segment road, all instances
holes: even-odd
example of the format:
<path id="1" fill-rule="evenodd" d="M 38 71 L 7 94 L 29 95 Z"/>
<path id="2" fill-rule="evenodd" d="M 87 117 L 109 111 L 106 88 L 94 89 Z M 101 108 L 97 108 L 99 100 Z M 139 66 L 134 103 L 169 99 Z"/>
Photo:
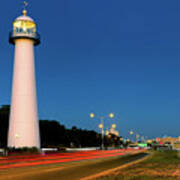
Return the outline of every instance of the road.
<path id="1" fill-rule="evenodd" d="M 69 153 L 64 153 L 54 154 L 43 156 L 36 155 L 32 156 L 22 156 L 10 157 L 4 158 L 0 160 L 0 180 L 4 179 L 9 180 L 42 180 L 40 179 L 47 180 L 77 180 L 87 176 L 101 172 L 105 170 L 117 167 L 128 162 L 133 161 L 140 158 L 145 156 L 145 154 L 141 153 L 137 155 L 124 156 L 124 155 L 138 153 L 138 150 L 133 150 L 122 150 L 100 151 L 83 152 Z"/>

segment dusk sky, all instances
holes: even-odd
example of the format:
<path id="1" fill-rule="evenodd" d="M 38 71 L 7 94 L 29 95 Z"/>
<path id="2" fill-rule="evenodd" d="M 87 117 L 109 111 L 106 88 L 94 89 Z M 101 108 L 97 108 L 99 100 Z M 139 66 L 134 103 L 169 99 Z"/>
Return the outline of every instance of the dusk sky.
<path id="1" fill-rule="evenodd" d="M 57 120 L 62 124 L 69 128 L 75 125 L 79 128 L 98 130 L 99 116 L 107 116 L 111 111 L 116 115 L 113 120 L 105 118 L 105 126 L 108 127 L 113 123 L 117 123 L 117 128 L 122 136 L 126 136 L 131 129 L 135 132 L 148 137 L 165 136 L 180 136 L 180 0 L 150 0 L 76 0 L 57 0 L 45 1 L 29 0 L 28 13 L 35 21 L 38 26 L 38 30 L 41 36 L 41 44 L 35 48 L 36 58 L 36 76 L 39 114 L 39 119 Z M 10 104 L 14 53 L 14 47 L 8 43 L 8 34 L 12 28 L 12 23 L 17 16 L 21 15 L 23 4 L 23 0 L 7 0 L 0 3 L 0 105 Z M 97 118 L 89 119 L 89 112 L 94 112 Z"/>

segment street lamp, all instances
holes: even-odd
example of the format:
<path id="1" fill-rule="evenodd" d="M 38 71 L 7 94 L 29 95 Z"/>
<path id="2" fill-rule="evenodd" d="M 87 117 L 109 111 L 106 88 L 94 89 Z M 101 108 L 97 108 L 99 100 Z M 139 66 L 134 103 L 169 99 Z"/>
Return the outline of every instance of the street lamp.
<path id="1" fill-rule="evenodd" d="M 108 136 L 110 132 L 107 130 L 106 131 L 106 136 Z"/>
<path id="2" fill-rule="evenodd" d="M 99 124 L 99 128 L 102 129 L 103 128 L 103 124 Z"/>
<path id="3" fill-rule="evenodd" d="M 127 145 L 129 145 L 131 141 L 129 140 L 131 139 L 127 139 L 126 141 Z"/>
<path id="4" fill-rule="evenodd" d="M 133 136 L 134 133 L 131 129 L 129 132 L 130 136 Z"/>
<path id="5" fill-rule="evenodd" d="M 112 128 L 115 129 L 116 128 L 116 124 L 112 124 Z"/>
<path id="6" fill-rule="evenodd" d="M 114 118 L 114 114 L 112 113 L 110 113 L 109 116 L 110 118 Z"/>
<path id="7" fill-rule="evenodd" d="M 139 134 L 136 134 L 136 143 L 138 143 L 138 140 L 140 136 Z"/>
<path id="8" fill-rule="evenodd" d="M 102 151 L 104 148 L 104 119 L 105 118 L 101 117 L 101 124 L 99 124 L 99 128 L 101 129 L 101 135 L 102 141 L 101 145 Z"/>
<path id="9" fill-rule="evenodd" d="M 104 118 L 106 117 L 99 117 L 101 121 L 101 124 L 99 124 L 99 128 L 101 129 L 101 136 L 102 140 L 101 147 L 102 151 L 104 148 Z M 107 116 L 110 118 L 114 118 L 114 113 L 111 113 Z M 90 118 L 95 118 L 95 114 L 94 113 L 90 113 L 89 117 L 90 115 Z"/>
<path id="10" fill-rule="evenodd" d="M 94 113 L 90 113 L 90 118 L 94 118 L 95 117 Z"/>
<path id="11" fill-rule="evenodd" d="M 135 134 L 134 133 L 132 130 L 128 133 L 131 135 Z"/>

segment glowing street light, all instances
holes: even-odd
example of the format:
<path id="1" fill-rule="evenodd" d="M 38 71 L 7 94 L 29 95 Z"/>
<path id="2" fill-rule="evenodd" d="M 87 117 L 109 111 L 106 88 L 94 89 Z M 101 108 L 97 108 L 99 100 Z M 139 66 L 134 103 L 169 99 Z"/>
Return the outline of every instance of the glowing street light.
<path id="1" fill-rule="evenodd" d="M 95 114 L 94 113 L 90 113 L 90 118 L 94 118 L 95 116 Z"/>
<path id="2" fill-rule="evenodd" d="M 104 118 L 106 117 L 99 117 L 101 121 L 101 125 L 100 123 L 98 127 L 101 129 L 102 141 L 101 148 L 104 149 Z M 89 114 L 90 118 L 95 118 L 95 114 L 93 113 L 91 113 Z M 114 118 L 114 113 L 111 113 L 107 116 L 110 118 Z M 106 132 L 107 134 L 107 131 Z M 109 136 L 109 133 L 108 134 Z"/>
<path id="3" fill-rule="evenodd" d="M 116 128 L 116 124 L 112 124 L 112 128 L 115 129 Z"/>
<path id="4" fill-rule="evenodd" d="M 106 131 L 106 135 L 108 136 L 109 135 L 109 131 L 107 129 Z"/>
<path id="5" fill-rule="evenodd" d="M 109 116 L 110 118 L 114 118 L 114 114 L 112 113 L 110 113 Z"/>
<path id="6" fill-rule="evenodd" d="M 140 136 L 139 134 L 136 134 L 136 143 L 137 143 Z"/>
<path id="7" fill-rule="evenodd" d="M 99 124 L 99 128 L 102 129 L 103 128 L 103 124 Z"/>
<path id="8" fill-rule="evenodd" d="M 121 136 L 120 141 L 123 141 L 123 138 Z"/>
<path id="9" fill-rule="evenodd" d="M 132 130 L 131 131 L 130 129 L 129 133 L 132 137 L 134 133 Z"/>
<path id="10" fill-rule="evenodd" d="M 131 135 L 135 134 L 134 133 L 132 130 L 128 133 Z"/>

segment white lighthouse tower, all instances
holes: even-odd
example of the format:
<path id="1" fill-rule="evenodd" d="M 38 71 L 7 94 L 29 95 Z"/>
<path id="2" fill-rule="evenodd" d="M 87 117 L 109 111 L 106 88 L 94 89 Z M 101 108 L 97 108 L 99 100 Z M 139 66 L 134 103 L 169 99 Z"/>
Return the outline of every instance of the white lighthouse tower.
<path id="1" fill-rule="evenodd" d="M 28 16 L 27 17 L 26 4 L 25 2 L 25 7 L 23 11 L 23 15 L 17 18 L 13 23 L 13 30 L 10 34 L 9 41 L 10 43 L 15 45 L 14 69 L 13 80 L 12 94 L 9 126 L 8 139 L 8 147 L 13 147 L 17 148 L 26 147 L 35 147 L 40 148 L 39 124 L 38 119 L 37 107 L 36 94 L 35 71 L 34 62 L 34 47 L 40 43 L 40 37 L 36 29 L 36 25 L 33 19 Z"/>

